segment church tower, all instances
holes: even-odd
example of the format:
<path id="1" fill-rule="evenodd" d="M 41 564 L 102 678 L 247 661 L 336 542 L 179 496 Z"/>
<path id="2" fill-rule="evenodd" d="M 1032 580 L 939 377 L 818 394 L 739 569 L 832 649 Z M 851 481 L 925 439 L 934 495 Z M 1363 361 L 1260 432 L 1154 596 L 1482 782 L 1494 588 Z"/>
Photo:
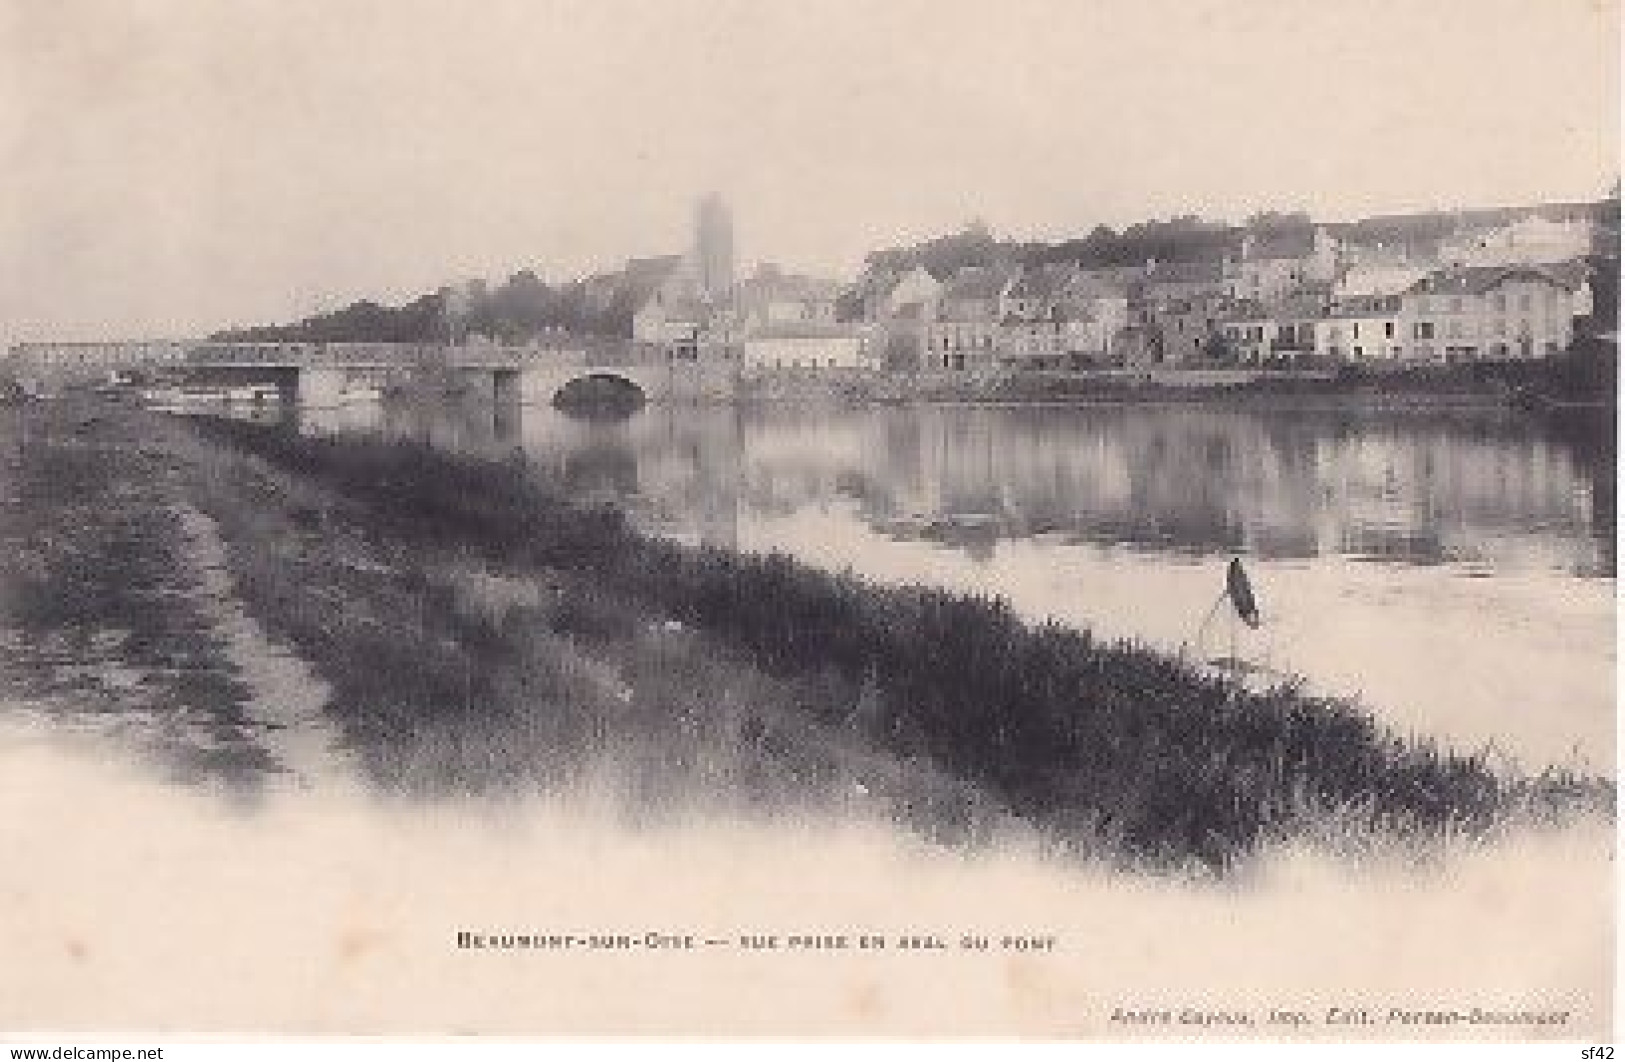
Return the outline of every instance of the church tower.
<path id="1" fill-rule="evenodd" d="M 712 193 L 702 198 L 697 208 L 695 239 L 693 258 L 697 276 L 703 294 L 712 305 L 722 305 L 730 299 L 734 282 L 734 262 L 733 229 L 731 214 L 726 204 L 719 195 Z"/>

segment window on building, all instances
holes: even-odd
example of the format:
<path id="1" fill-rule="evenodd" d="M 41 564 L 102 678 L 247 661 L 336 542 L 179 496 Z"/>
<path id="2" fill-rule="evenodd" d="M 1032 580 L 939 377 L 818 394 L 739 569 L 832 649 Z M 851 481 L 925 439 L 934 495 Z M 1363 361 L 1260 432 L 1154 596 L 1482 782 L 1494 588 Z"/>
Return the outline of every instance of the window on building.
<path id="1" fill-rule="evenodd" d="M 1385 338 L 1393 339 L 1395 332 L 1395 323 L 1390 321 L 1384 323 L 1384 334 Z"/>
<path id="2" fill-rule="evenodd" d="M 1425 340 L 1430 340 L 1435 338 L 1434 323 L 1430 321 L 1418 321 L 1413 327 L 1413 338 Z"/>

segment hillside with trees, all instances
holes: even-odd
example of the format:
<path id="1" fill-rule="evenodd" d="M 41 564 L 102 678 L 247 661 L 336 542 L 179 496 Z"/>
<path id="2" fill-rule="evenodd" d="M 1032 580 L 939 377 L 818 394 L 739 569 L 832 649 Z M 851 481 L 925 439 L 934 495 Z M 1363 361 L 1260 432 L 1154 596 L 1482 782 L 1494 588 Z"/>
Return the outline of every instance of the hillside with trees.
<path id="1" fill-rule="evenodd" d="M 333 311 L 313 315 L 291 324 L 256 326 L 219 331 L 210 338 L 231 342 L 368 342 L 423 343 L 455 341 L 476 333 L 504 343 L 522 343 L 548 331 L 565 330 L 590 334 L 620 334 L 629 324 L 630 312 L 604 277 L 553 286 L 546 283 L 533 271 L 524 268 L 496 287 L 478 280 L 457 287 L 445 286 L 396 307 L 365 299 Z M 596 281 L 598 287 L 607 289 L 607 297 L 595 301 L 591 293 Z"/>
<path id="2" fill-rule="evenodd" d="M 626 336 L 646 281 L 639 268 L 658 265 L 662 259 L 641 259 L 619 270 L 553 285 L 530 269 L 520 269 L 494 288 L 484 281 L 444 287 L 396 307 L 365 300 L 290 324 L 257 326 L 223 331 L 211 337 L 223 341 L 446 342 L 477 334 L 505 343 L 521 343 L 550 332 Z M 865 276 L 895 275 L 920 266 L 940 279 L 972 266 L 1072 263 L 1091 268 L 1138 267 L 1150 262 L 1215 262 L 1240 251 L 1244 237 L 1307 236 L 1317 225 L 1307 213 L 1262 212 L 1237 225 L 1190 215 L 1138 222 L 1119 230 L 1100 224 L 1083 236 L 1051 242 L 999 238 L 983 220 L 971 221 L 960 230 L 914 243 L 874 250 L 865 258 Z M 1612 260 L 1618 262 L 1618 191 L 1600 202 L 1552 204 L 1535 207 L 1393 215 L 1325 225 L 1334 237 L 1364 244 L 1406 245 L 1419 250 L 1434 246 L 1464 225 L 1495 226 L 1532 213 L 1550 220 L 1593 219 L 1608 236 Z M 839 310 L 849 320 L 860 307 L 856 295 L 850 291 Z"/>

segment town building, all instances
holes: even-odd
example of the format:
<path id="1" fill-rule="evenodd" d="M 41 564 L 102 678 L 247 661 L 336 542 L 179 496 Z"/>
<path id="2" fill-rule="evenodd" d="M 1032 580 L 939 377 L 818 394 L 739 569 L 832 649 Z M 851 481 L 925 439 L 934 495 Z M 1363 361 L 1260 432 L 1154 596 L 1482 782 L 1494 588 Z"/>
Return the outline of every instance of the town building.
<path id="1" fill-rule="evenodd" d="M 877 367 L 871 352 L 872 329 L 862 325 L 801 321 L 765 325 L 749 333 L 741 342 L 741 367 L 748 371 L 815 370 L 863 370 Z"/>
<path id="2" fill-rule="evenodd" d="M 1334 306 L 1314 324 L 1314 353 L 1320 358 L 1332 361 L 1363 363 L 1397 363 L 1407 357 L 1401 296 L 1359 297 Z"/>
<path id="3" fill-rule="evenodd" d="M 1440 271 L 1414 286 L 1401 297 L 1404 334 L 1409 360 L 1428 361 L 1522 360 L 1557 355 L 1573 341 L 1573 317 L 1589 311 L 1589 286 L 1580 270 L 1516 265 L 1512 266 L 1469 266 Z"/>
<path id="4" fill-rule="evenodd" d="M 1070 364 L 1068 345 L 1071 334 L 1066 328 L 1059 308 L 1051 306 L 1047 311 L 1019 317 L 1012 315 L 1007 317 L 998 331 L 995 344 L 995 361 L 1006 368 L 1044 370 L 1069 368 Z"/>
<path id="5" fill-rule="evenodd" d="M 1119 338 L 1130 323 L 1130 291 L 1128 283 L 1121 277 L 1098 271 L 1076 269 L 1060 294 L 1059 303 L 1066 349 L 1073 367 L 1083 367 L 1093 364 L 1113 364 L 1122 362 L 1122 353 L 1117 349 Z"/>
<path id="6" fill-rule="evenodd" d="M 1324 293 L 1311 289 L 1277 300 L 1272 307 L 1256 300 L 1243 300 L 1232 304 L 1221 318 L 1218 329 L 1223 341 L 1217 352 L 1230 360 L 1256 365 L 1274 365 L 1299 363 L 1317 354 L 1316 343 L 1317 329 L 1330 312 L 1331 304 Z"/>
<path id="7" fill-rule="evenodd" d="M 877 287 L 874 306 L 870 313 L 871 318 L 884 319 L 895 315 L 918 319 L 933 318 L 939 313 L 943 288 L 943 283 L 922 267 L 917 266 L 904 273 L 883 279 Z"/>
<path id="8" fill-rule="evenodd" d="M 1368 255 L 1360 260 L 1342 263 L 1330 288 L 1330 297 L 1333 302 L 1345 302 L 1357 299 L 1383 297 L 1399 294 L 1421 281 L 1437 268 L 1436 264 L 1413 262 L 1403 251 L 1390 256 Z"/>
<path id="9" fill-rule="evenodd" d="M 1232 310 L 1232 302 L 1226 295 L 1210 293 L 1157 303 L 1148 308 L 1146 322 L 1154 337 L 1154 362 L 1168 366 L 1194 365 L 1210 359 L 1210 352 L 1214 339 L 1220 332 L 1220 324 Z"/>
<path id="10" fill-rule="evenodd" d="M 1071 335 L 1063 319 L 1063 300 L 1066 289 L 1076 279 L 1077 267 L 1069 263 L 1054 263 L 1027 268 L 1012 280 L 1002 301 L 1003 317 L 995 341 L 997 363 L 1008 368 L 1045 369 L 1065 368 L 1068 361 L 1067 341 Z"/>
<path id="11" fill-rule="evenodd" d="M 1566 348 L 1573 339 L 1573 317 L 1592 312 L 1584 260 L 1596 239 L 1596 219 L 1581 208 L 1397 216 L 1336 225 L 1315 225 L 1304 218 L 1263 218 L 1236 232 L 1229 254 L 1209 259 L 1147 262 L 1139 267 L 1083 266 L 1074 262 L 975 266 L 937 277 L 922 268 L 868 273 L 842 297 L 847 311 L 883 327 L 873 349 L 876 360 L 892 369 L 950 371 L 1081 370 L 1105 366 L 1200 367 L 1230 362 L 1277 367 L 1344 362 L 1378 364 L 1543 356 Z M 1496 259 L 1493 265 L 1446 261 L 1448 255 Z M 1464 309 L 1438 311 L 1434 304 L 1449 306 L 1458 296 Z M 1451 241 L 1471 232 L 1471 247 Z M 1216 253 L 1222 244 L 1195 250 Z"/>
<path id="12" fill-rule="evenodd" d="M 1226 351 L 1237 360 L 1253 364 L 1297 363 L 1310 356 L 1319 362 L 1388 365 L 1524 359 L 1556 355 L 1573 342 L 1573 318 L 1590 312 L 1591 296 L 1585 268 L 1579 262 L 1545 266 L 1476 266 L 1435 269 L 1396 291 L 1396 282 L 1407 274 L 1397 269 L 1376 283 L 1339 284 L 1324 302 L 1313 292 L 1303 292 L 1271 307 L 1254 300 L 1236 304 L 1220 323 Z"/>
<path id="13" fill-rule="evenodd" d="M 702 335 L 708 322 L 709 308 L 693 263 L 682 255 L 669 255 L 661 257 L 629 260 L 623 274 L 619 300 L 630 308 L 630 337 L 636 341 L 661 345 L 672 360 L 693 360 L 697 357 Z"/>
<path id="14" fill-rule="evenodd" d="M 1007 318 L 1019 321 L 1038 320 L 1053 316 L 1054 311 L 1063 300 L 1067 289 L 1080 277 L 1078 267 L 1071 263 L 1050 263 L 1030 267 L 1020 272 L 1011 283 L 1002 307 Z"/>
<path id="15" fill-rule="evenodd" d="M 1009 295 L 1019 276 L 1019 271 L 1001 266 L 977 266 L 962 269 L 942 285 L 936 320 L 926 320 L 923 332 L 925 368 L 955 371 L 983 371 L 996 364 L 998 343 Z"/>
<path id="16" fill-rule="evenodd" d="M 1225 294 L 1224 262 L 1218 261 L 1165 262 L 1154 260 L 1147 263 L 1131 295 L 1134 301 L 1154 312 L 1175 304 L 1185 304 L 1195 300 Z"/>
<path id="17" fill-rule="evenodd" d="M 833 324 L 836 320 L 836 306 L 841 293 L 841 284 L 837 281 L 783 272 L 776 266 L 765 264 L 758 267 L 754 274 L 736 284 L 732 303 L 744 330 L 778 324 L 803 323 Z"/>
<path id="18" fill-rule="evenodd" d="M 926 365 L 926 328 L 938 318 L 943 284 L 923 267 L 916 266 L 905 271 L 882 271 L 865 274 L 844 296 L 843 303 L 861 308 L 861 321 L 877 325 L 877 331 L 871 342 L 871 354 L 882 367 L 897 371 L 917 371 Z"/>
<path id="19" fill-rule="evenodd" d="M 1246 232 L 1242 237 L 1239 255 L 1226 258 L 1222 264 L 1224 292 L 1232 299 L 1252 301 L 1269 305 L 1309 288 L 1331 285 L 1337 272 L 1337 243 L 1324 228 L 1304 225 Z"/>

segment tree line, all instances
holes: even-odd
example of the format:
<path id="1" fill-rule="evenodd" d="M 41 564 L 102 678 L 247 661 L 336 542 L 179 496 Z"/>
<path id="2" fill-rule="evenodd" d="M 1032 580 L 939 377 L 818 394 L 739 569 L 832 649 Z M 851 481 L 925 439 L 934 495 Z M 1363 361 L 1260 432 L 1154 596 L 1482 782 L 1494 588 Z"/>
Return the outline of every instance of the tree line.
<path id="1" fill-rule="evenodd" d="M 220 341 L 453 343 L 477 334 L 502 343 L 522 343 L 553 330 L 588 335 L 629 336 L 639 301 L 647 291 L 646 280 L 622 271 L 550 285 L 530 269 L 521 269 L 495 287 L 483 281 L 443 287 L 396 307 L 365 300 L 292 323 L 228 329 L 211 337 Z M 1316 225 L 1306 212 L 1255 214 L 1239 225 L 1187 215 L 1135 223 L 1120 230 L 1098 224 L 1087 235 L 1050 242 L 1000 239 L 979 219 L 957 231 L 910 244 L 877 249 L 866 256 L 864 275 L 897 274 L 920 266 L 940 279 L 967 267 L 1002 265 L 1027 267 L 1070 262 L 1087 268 L 1136 267 L 1149 262 L 1215 262 L 1238 251 L 1244 236 L 1309 235 Z M 1430 242 L 1446 237 L 1465 219 L 1484 225 L 1502 223 L 1529 211 L 1511 210 L 1436 212 L 1376 218 L 1328 226 L 1336 234 L 1363 242 Z M 1595 219 L 1608 240 L 1607 255 L 1618 261 L 1618 188 L 1598 203 L 1548 205 L 1536 212 L 1557 217 L 1583 213 Z M 862 294 L 856 284 L 843 296 L 837 312 L 849 319 L 861 312 Z"/>

